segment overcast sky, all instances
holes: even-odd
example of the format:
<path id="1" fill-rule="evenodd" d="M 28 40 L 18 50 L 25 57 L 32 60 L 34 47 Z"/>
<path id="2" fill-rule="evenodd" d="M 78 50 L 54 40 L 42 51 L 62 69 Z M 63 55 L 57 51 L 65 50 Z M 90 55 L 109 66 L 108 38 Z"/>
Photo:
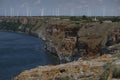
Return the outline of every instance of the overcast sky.
<path id="1" fill-rule="evenodd" d="M 73 16 L 71 15 L 79 16 L 83 15 L 92 16 L 120 16 L 120 0 L 0 0 L 0 15 L 5 15 L 3 16 L 9 15 L 14 16 L 18 15 L 19 16 L 37 16 L 54 15 L 68 15 L 69 17 L 69 15 Z"/>

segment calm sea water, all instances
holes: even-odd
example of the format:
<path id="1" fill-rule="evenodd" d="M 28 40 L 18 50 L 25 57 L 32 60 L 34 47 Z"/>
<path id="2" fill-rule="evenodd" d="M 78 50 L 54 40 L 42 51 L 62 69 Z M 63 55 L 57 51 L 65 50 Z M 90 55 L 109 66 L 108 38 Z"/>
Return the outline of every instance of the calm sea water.
<path id="1" fill-rule="evenodd" d="M 56 58 L 52 55 L 48 54 L 45 50 L 43 46 L 44 46 L 44 41 L 43 41 L 39 39 L 25 34 L 21 34 L 9 32 L 0 32 L 0 80 L 12 80 L 13 76 L 14 77 L 24 70 L 28 70 L 29 69 L 34 68 L 40 65 L 57 64 L 58 62 L 57 58 Z"/>

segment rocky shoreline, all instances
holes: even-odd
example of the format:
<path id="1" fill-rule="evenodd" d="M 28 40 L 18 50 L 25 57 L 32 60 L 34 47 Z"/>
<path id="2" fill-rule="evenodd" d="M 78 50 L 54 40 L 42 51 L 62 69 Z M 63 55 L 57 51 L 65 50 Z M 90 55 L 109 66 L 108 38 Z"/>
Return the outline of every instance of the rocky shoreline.
<path id="1" fill-rule="evenodd" d="M 113 66 L 119 65 L 120 67 L 120 64 L 119 64 L 115 62 L 116 58 L 115 59 L 110 55 L 104 55 L 102 56 L 95 59 L 88 60 L 84 60 L 80 59 L 79 60 L 75 62 L 65 63 L 67 64 L 62 64 L 55 66 L 50 65 L 46 66 L 40 66 L 34 69 L 28 70 L 27 70 L 23 72 L 12 80 L 112 80 L 113 64 L 117 64 Z"/>

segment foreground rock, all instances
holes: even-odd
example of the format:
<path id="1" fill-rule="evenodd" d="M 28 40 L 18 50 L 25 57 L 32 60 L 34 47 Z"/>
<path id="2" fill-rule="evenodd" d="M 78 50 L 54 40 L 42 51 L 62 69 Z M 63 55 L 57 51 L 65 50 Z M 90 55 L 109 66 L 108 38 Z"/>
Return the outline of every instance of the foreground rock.
<path id="1" fill-rule="evenodd" d="M 112 66 L 111 68 L 112 64 L 111 65 L 112 61 L 112 60 L 111 56 L 107 55 L 104 55 L 96 59 L 94 59 L 87 61 L 89 60 L 84 61 L 80 59 L 78 61 L 65 64 L 63 64 L 55 66 L 40 66 L 34 69 L 28 70 L 27 70 L 23 72 L 18 76 L 13 79 L 16 80 L 112 80 Z"/>
<path id="2" fill-rule="evenodd" d="M 113 78 L 117 78 L 115 79 L 120 80 L 120 53 L 116 54 L 113 56 L 118 58 L 114 58 L 116 59 L 113 63 L 114 67 L 113 65 Z"/>

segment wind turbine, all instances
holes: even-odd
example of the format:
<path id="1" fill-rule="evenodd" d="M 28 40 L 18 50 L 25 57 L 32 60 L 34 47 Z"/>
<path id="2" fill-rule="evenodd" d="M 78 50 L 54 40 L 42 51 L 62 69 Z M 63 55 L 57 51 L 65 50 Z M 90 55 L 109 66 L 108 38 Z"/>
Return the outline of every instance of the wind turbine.
<path id="1" fill-rule="evenodd" d="M 10 11 L 11 17 L 14 16 L 14 8 L 10 8 Z"/>
<path id="2" fill-rule="evenodd" d="M 4 9 L 4 15 L 6 18 L 7 14 L 6 9 Z"/>
<path id="3" fill-rule="evenodd" d="M 60 14 L 59 15 L 60 11 L 58 7 L 57 10 L 57 16 L 61 15 Z"/>
<path id="4" fill-rule="evenodd" d="M 55 12 L 56 17 L 58 13 L 57 8 L 56 7 Z"/>
<path id="5" fill-rule="evenodd" d="M 10 15 L 12 18 L 13 15 L 12 8 L 10 8 Z"/>
<path id="6" fill-rule="evenodd" d="M 56 14 L 55 9 L 52 9 L 52 15 L 55 16 Z"/>
<path id="7" fill-rule="evenodd" d="M 102 10 L 103 14 L 103 18 L 106 14 L 106 8 L 107 7 L 103 6 L 103 12 Z"/>
<path id="8" fill-rule="evenodd" d="M 87 15 L 90 16 L 91 16 L 91 10 L 88 6 L 87 8 Z"/>
<path id="9" fill-rule="evenodd" d="M 112 16 L 116 15 L 113 13 L 117 12 L 113 10 L 115 9 L 112 7 L 110 13 L 111 11 L 111 16 Z"/>
<path id="10" fill-rule="evenodd" d="M 2 16 L 4 16 L 4 9 L 2 8 L 0 8 L 2 10 L 0 11 Z"/>
<path id="11" fill-rule="evenodd" d="M 31 9 L 29 12 L 30 16 L 32 15 Z"/>
<path id="12" fill-rule="evenodd" d="M 17 17 L 19 17 L 19 11 L 17 11 Z"/>
<path id="13" fill-rule="evenodd" d="M 88 5 L 85 6 L 86 10 L 86 15 L 89 16 L 89 9 Z"/>
<path id="14" fill-rule="evenodd" d="M 0 7 L 0 11 L 2 14 L 2 9 Z M 0 15 L 1 15 L 1 14 L 0 13 Z"/>
<path id="15" fill-rule="evenodd" d="M 81 16 L 83 12 L 81 11 L 83 11 L 82 8 L 84 7 L 80 6 L 78 7 L 79 11 L 79 16 Z M 74 13 L 73 11 L 73 15 L 74 17 Z"/>
<path id="16" fill-rule="evenodd" d="M 80 10 L 80 14 L 82 17 L 83 13 L 83 7 L 82 5 L 79 9 Z"/>
<path id="17" fill-rule="evenodd" d="M 59 14 L 59 9 L 57 7 L 55 10 L 55 16 L 58 16 Z"/>
<path id="18" fill-rule="evenodd" d="M 42 8 L 41 11 L 41 16 L 44 16 L 44 8 Z"/>
<path id="19" fill-rule="evenodd" d="M 26 15 L 29 16 L 29 9 L 30 8 L 26 7 Z"/>
<path id="20" fill-rule="evenodd" d="M 96 16 L 97 14 L 97 8 L 95 7 L 93 12 L 93 16 Z"/>
<path id="21" fill-rule="evenodd" d="M 11 17 L 14 16 L 15 16 L 15 12 L 14 8 L 10 8 L 10 13 Z"/>
<path id="22" fill-rule="evenodd" d="M 72 8 L 70 14 L 71 12 L 71 16 L 74 16 L 74 10 Z"/>

